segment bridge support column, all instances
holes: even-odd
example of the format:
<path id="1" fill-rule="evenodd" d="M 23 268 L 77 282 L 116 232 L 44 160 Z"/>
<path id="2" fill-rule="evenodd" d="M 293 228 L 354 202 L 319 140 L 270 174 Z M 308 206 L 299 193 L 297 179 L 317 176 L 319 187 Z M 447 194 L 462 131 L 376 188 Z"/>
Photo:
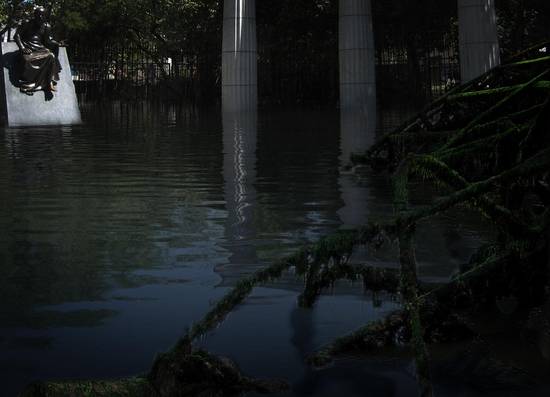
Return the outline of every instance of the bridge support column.
<path id="1" fill-rule="evenodd" d="M 340 104 L 342 108 L 365 107 L 376 91 L 375 72 L 375 54 L 372 15 L 372 0 L 339 0 L 339 49 L 340 71 Z"/>
<path id="2" fill-rule="evenodd" d="M 340 110 L 340 147 L 341 151 L 340 162 L 341 169 L 339 180 L 339 185 L 342 199 L 344 206 L 337 212 L 343 224 L 349 227 L 359 227 L 369 222 L 369 210 L 373 210 L 368 206 L 373 199 L 370 189 L 362 184 L 358 184 L 356 176 L 346 171 L 351 165 L 351 156 L 356 153 L 359 154 L 363 153 L 371 147 L 374 142 L 376 131 L 377 120 L 376 115 L 376 97 L 371 97 L 369 101 L 364 107 L 358 108 L 344 108 Z"/>
<path id="3" fill-rule="evenodd" d="M 222 51 L 222 102 L 225 110 L 237 110 L 252 109 L 257 106 L 257 52 L 256 29 L 256 13 L 255 0 L 224 0 L 223 38 Z"/>
<path id="4" fill-rule="evenodd" d="M 461 81 L 465 83 L 474 79 L 500 64 L 500 51 L 498 39 L 495 5 L 495 0 L 458 0 L 459 37 L 461 72 Z"/>

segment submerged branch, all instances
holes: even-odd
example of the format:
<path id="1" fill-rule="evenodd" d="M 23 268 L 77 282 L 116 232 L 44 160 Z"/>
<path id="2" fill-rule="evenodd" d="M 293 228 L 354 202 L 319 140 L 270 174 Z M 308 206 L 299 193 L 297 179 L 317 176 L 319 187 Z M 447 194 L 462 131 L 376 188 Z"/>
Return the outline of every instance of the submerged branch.
<path id="1" fill-rule="evenodd" d="M 550 165 L 550 149 L 545 149 L 518 165 L 497 175 L 482 181 L 470 184 L 469 186 L 444 198 L 436 200 L 434 205 L 419 209 L 407 215 L 408 222 L 413 223 L 425 218 L 438 214 L 460 204 L 479 197 L 493 190 L 500 184 L 505 183 L 515 178 L 529 176 L 546 171 Z"/>
<path id="2" fill-rule="evenodd" d="M 472 185 L 456 171 L 451 168 L 442 161 L 433 156 L 425 155 L 419 155 L 417 156 L 411 156 L 413 167 L 417 167 L 423 171 L 423 176 L 429 177 L 445 184 L 449 187 L 456 190 L 465 189 Z M 528 232 L 528 226 L 518 218 L 507 208 L 496 203 L 483 195 L 479 195 L 474 201 L 475 207 L 481 210 L 484 215 L 493 220 L 495 224 L 506 227 L 506 230 L 513 234 L 524 235 Z"/>
<path id="3" fill-rule="evenodd" d="M 501 107 L 513 99 L 528 88 L 534 85 L 550 72 L 549 68 L 544 71 L 512 91 L 505 97 L 489 108 L 472 119 L 466 126 L 450 139 L 448 143 L 444 145 L 441 149 L 448 149 L 470 132 L 475 126 L 479 124 L 490 115 L 492 114 Z"/>
<path id="4" fill-rule="evenodd" d="M 279 278 L 287 270 L 294 265 L 297 269 L 299 274 L 306 272 L 313 266 L 317 267 L 333 258 L 341 259 L 349 257 L 354 246 L 372 238 L 376 235 L 378 228 L 374 225 L 359 230 L 343 231 L 338 232 L 331 236 L 323 238 L 312 246 L 302 249 L 295 254 L 279 261 L 265 269 L 259 271 L 240 281 L 204 316 L 202 320 L 192 326 L 190 330 L 176 345 L 175 350 L 187 350 L 190 343 L 219 325 L 230 312 L 247 298 L 255 286 Z"/>
<path id="5" fill-rule="evenodd" d="M 306 286 L 299 298 L 300 305 L 304 307 L 311 307 L 323 290 L 332 286 L 336 281 L 342 280 L 356 281 L 362 279 L 364 290 L 377 291 L 386 291 L 390 293 L 397 293 L 398 291 L 400 278 L 398 269 L 392 269 L 362 265 L 353 265 L 346 263 L 339 263 L 322 270 L 318 278 Z"/>
<path id="6" fill-rule="evenodd" d="M 308 363 L 316 367 L 321 367 L 330 363 L 334 357 L 350 354 L 368 354 L 377 353 L 389 348 L 403 348 L 405 342 L 402 333 L 406 323 L 403 312 L 397 312 L 389 315 L 382 320 L 374 321 L 350 334 L 338 338 L 328 345 L 311 356 L 307 359 Z"/>
<path id="7" fill-rule="evenodd" d="M 449 101 L 454 101 L 466 99 L 477 99 L 481 97 L 503 94 L 518 90 L 524 88 L 525 83 L 520 85 L 500 87 L 489 89 L 474 91 L 469 91 L 458 93 L 453 95 L 448 98 Z M 550 81 L 543 80 L 532 84 L 532 88 L 546 90 L 550 89 Z M 550 57 L 546 58 L 550 60 Z"/>

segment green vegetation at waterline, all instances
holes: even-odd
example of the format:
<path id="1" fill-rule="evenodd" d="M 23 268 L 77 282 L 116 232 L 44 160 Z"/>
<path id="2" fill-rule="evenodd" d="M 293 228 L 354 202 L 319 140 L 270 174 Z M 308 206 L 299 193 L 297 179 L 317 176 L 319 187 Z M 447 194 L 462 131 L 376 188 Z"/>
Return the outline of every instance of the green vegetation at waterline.
<path id="1" fill-rule="evenodd" d="M 305 279 L 305 288 L 299 299 L 299 304 L 306 307 L 313 305 L 320 293 L 338 280 L 363 280 L 366 289 L 387 291 L 399 295 L 402 309 L 349 335 L 339 338 L 310 358 L 312 364 L 321 367 L 340 355 L 363 353 L 383 353 L 391 349 L 409 346 L 415 357 L 420 393 L 424 396 L 432 396 L 430 343 L 474 339 L 476 334 L 465 319 L 476 310 L 494 310 L 495 301 L 503 297 L 513 297 L 524 316 L 526 327 L 537 332 L 549 333 L 549 324 L 545 317 L 550 277 L 549 243 L 550 213 L 550 87 L 550 59 L 540 50 L 549 46 L 544 44 L 519 55 L 516 59 L 457 89 L 433 103 L 423 112 L 394 132 L 383 137 L 367 153 L 354 156 L 356 165 L 366 165 L 393 178 L 395 218 L 376 224 L 366 225 L 359 230 L 340 232 L 304 249 L 241 281 L 177 342 L 173 349 L 157 358 L 149 376 L 115 382 L 53 383 L 34 385 L 23 396 L 66 396 L 78 388 L 91 395 L 128 395 L 134 390 L 152 390 L 159 396 L 229 395 L 239 391 L 255 390 L 267 392 L 285 387 L 280 381 L 261 382 L 244 377 L 232 363 L 195 349 L 192 343 L 219 325 L 230 312 L 247 298 L 255 286 L 276 279 L 291 268 Z M 457 206 L 472 207 L 494 225 L 498 232 L 493 241 L 483 246 L 449 283 L 441 285 L 425 285 L 417 279 L 415 254 L 415 233 L 417 223 Z M 356 247 L 365 245 L 374 250 L 393 241 L 399 244 L 399 270 L 351 264 L 350 257 Z M 437 186 L 442 195 L 429 206 L 412 209 L 408 201 L 411 183 L 420 181 Z"/>
<path id="2" fill-rule="evenodd" d="M 148 376 L 108 381 L 76 381 L 37 383 L 30 385 L 20 397 L 147 397 L 180 396 L 209 397 L 230 395 L 234 396 L 246 391 L 253 391 L 261 393 L 269 393 L 284 390 L 287 386 L 284 381 L 270 380 L 257 380 L 243 376 L 237 367 L 231 360 L 214 356 L 202 350 L 190 350 L 184 354 L 171 352 L 162 355 L 157 359 L 151 372 Z"/>
<path id="3" fill-rule="evenodd" d="M 121 397 L 153 397 L 157 394 L 145 378 L 134 378 L 130 379 L 111 381 L 106 381 L 58 382 L 49 382 L 46 384 L 33 384 L 20 396 L 25 397 L 33 397 L 37 396 L 44 397 L 62 397 L 77 396 L 86 397 L 90 396 Z"/>

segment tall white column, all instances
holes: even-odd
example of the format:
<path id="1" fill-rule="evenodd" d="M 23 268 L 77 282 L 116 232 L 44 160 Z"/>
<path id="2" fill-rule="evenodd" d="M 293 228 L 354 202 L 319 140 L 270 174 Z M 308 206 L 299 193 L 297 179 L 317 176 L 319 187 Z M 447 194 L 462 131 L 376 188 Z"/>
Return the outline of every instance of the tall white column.
<path id="1" fill-rule="evenodd" d="M 500 51 L 497 30 L 497 24 L 495 6 L 495 0 L 458 0 L 459 37 L 461 72 L 461 77 L 463 84 L 480 76 L 486 72 L 500 64 Z"/>
<path id="2" fill-rule="evenodd" d="M 369 209 L 369 203 L 373 202 L 370 190 L 368 186 L 358 184 L 358 179 L 356 175 L 344 172 L 350 164 L 350 158 L 353 153 L 363 154 L 373 143 L 375 138 L 377 121 L 376 116 L 376 97 L 371 94 L 365 106 L 359 109 L 355 108 L 340 109 L 340 143 L 341 153 L 340 162 L 342 170 L 339 179 L 339 186 L 342 200 L 344 205 L 338 212 L 339 217 L 343 224 L 348 227 L 356 227 L 364 225 L 368 222 Z"/>
<path id="3" fill-rule="evenodd" d="M 375 73 L 375 58 L 374 39 L 372 19 L 372 0 L 339 0 L 339 48 L 340 70 L 340 104 L 342 108 L 361 107 L 365 106 L 376 90 Z"/>
<path id="4" fill-rule="evenodd" d="M 256 13 L 255 0 L 224 0 L 223 40 L 222 49 L 222 102 L 225 110 L 239 110 L 255 108 L 257 104 L 257 52 L 256 29 Z"/>
<path id="5" fill-rule="evenodd" d="M 366 98 L 369 100 L 364 105 L 357 109 L 349 108 L 340 109 L 340 124 L 341 140 L 340 144 L 341 154 L 340 160 L 341 166 L 345 167 L 350 164 L 351 155 L 355 153 L 362 154 L 368 150 L 375 141 L 376 137 L 377 116 L 376 111 L 376 97 L 374 94 Z"/>

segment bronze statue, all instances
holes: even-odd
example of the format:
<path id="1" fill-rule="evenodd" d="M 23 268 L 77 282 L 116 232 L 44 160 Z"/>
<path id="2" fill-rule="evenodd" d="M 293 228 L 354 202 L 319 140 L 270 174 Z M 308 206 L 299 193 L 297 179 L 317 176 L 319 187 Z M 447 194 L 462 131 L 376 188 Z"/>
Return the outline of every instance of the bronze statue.
<path id="1" fill-rule="evenodd" d="M 54 54 L 62 44 L 53 40 L 51 36 L 51 26 L 47 21 L 46 11 L 43 7 L 37 6 L 34 10 L 33 16 L 31 20 L 21 25 L 17 30 L 14 38 L 20 50 L 22 57 L 22 62 L 18 70 L 18 74 L 21 92 L 31 95 L 37 91 L 43 90 L 51 93 L 56 90 L 56 85 L 59 80 L 59 74 L 61 67 L 56 55 Z"/>

